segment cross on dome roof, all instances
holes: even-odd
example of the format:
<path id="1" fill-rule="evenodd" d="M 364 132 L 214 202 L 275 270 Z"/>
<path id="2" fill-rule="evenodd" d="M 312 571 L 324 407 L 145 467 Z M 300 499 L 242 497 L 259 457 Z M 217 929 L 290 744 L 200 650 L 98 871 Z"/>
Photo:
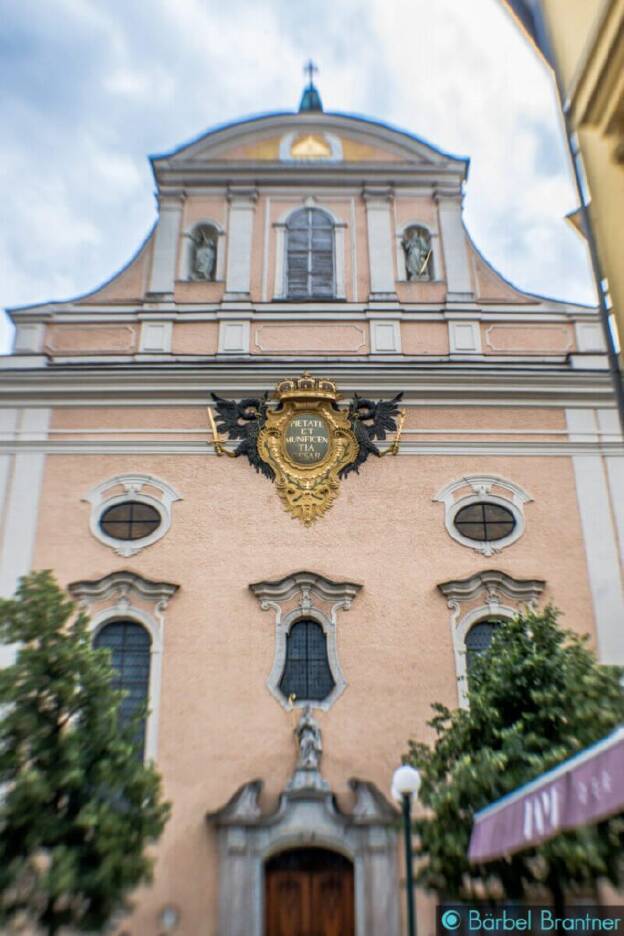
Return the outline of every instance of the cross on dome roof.
<path id="1" fill-rule="evenodd" d="M 304 67 L 304 72 L 308 77 L 308 83 L 303 92 L 299 107 L 299 112 L 323 112 L 323 107 L 319 93 L 313 82 L 313 75 L 318 72 L 318 68 L 310 58 Z"/>

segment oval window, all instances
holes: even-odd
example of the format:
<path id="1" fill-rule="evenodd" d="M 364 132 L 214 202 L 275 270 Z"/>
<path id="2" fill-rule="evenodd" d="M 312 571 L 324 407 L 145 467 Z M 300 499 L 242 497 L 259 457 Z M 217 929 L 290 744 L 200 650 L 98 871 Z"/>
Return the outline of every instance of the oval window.
<path id="1" fill-rule="evenodd" d="M 145 503 L 134 501 L 126 501 L 115 505 L 105 510 L 100 519 L 100 527 L 107 536 L 119 540 L 138 540 L 150 536 L 162 523 L 161 513 L 154 507 Z"/>
<path id="2" fill-rule="evenodd" d="M 516 525 L 515 517 L 511 511 L 500 505 L 488 502 L 469 504 L 459 510 L 454 519 L 454 524 L 459 533 L 467 539 L 482 542 L 492 542 L 506 538 L 512 533 Z"/>

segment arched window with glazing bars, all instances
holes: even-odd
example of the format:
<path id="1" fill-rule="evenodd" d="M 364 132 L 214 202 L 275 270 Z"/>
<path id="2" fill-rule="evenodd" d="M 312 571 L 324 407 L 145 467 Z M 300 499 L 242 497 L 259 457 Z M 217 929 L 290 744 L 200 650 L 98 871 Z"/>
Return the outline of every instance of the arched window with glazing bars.
<path id="1" fill-rule="evenodd" d="M 317 208 L 305 208 L 297 211 L 291 215 L 286 225 L 287 243 L 286 272 L 287 284 L 286 297 L 294 299 L 331 298 L 335 297 L 334 228 L 333 221 L 327 213 Z"/>
<path id="2" fill-rule="evenodd" d="M 151 637 L 144 627 L 134 621 L 126 620 L 117 620 L 103 626 L 96 635 L 93 646 L 97 649 L 108 649 L 111 654 L 111 663 L 115 673 L 113 680 L 114 688 L 123 690 L 125 694 L 120 706 L 119 714 L 122 724 L 128 723 L 147 702 L 149 689 L 150 669 Z M 145 717 L 139 725 L 136 742 L 142 757 L 145 747 Z"/>
<path id="3" fill-rule="evenodd" d="M 279 687 L 284 696 L 288 698 L 294 695 L 297 701 L 323 701 L 332 691 L 335 685 L 328 659 L 326 635 L 319 623 L 310 619 L 303 619 L 295 622 L 290 629 L 286 641 L 286 659 Z"/>
<path id="4" fill-rule="evenodd" d="M 500 621 L 487 619 L 474 624 L 470 629 L 465 639 L 466 653 L 466 669 L 469 675 L 477 657 L 489 649 L 495 631 L 500 625 Z"/>

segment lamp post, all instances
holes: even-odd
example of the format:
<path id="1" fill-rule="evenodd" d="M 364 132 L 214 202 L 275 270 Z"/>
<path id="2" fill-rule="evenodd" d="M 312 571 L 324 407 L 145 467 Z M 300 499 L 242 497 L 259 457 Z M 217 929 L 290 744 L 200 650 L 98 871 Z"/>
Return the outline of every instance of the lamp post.
<path id="1" fill-rule="evenodd" d="M 408 936 L 416 936 L 417 932 L 414 901 L 413 858 L 411 822 L 412 797 L 417 796 L 421 783 L 421 779 L 419 771 L 408 765 L 403 765 L 394 772 L 392 784 L 392 796 L 396 801 L 401 803 L 403 816 L 406 873 L 406 892 L 407 906 Z"/>

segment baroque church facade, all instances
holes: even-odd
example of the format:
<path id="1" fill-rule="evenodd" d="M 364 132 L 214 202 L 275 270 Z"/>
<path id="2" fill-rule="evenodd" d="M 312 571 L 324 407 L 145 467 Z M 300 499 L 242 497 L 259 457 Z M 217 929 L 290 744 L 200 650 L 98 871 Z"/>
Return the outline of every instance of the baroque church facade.
<path id="1" fill-rule="evenodd" d="M 398 936 L 402 932 L 403 868 L 391 779 L 410 738 L 429 739 L 430 704 L 466 705 L 466 671 L 500 619 L 552 601 L 564 612 L 564 625 L 589 635 L 601 661 L 623 663 L 624 461 L 598 317 L 594 309 L 522 293 L 494 271 L 472 242 L 462 222 L 462 197 L 469 165 L 406 132 L 361 117 L 325 112 L 311 83 L 296 113 L 276 113 L 225 125 L 152 162 L 160 211 L 152 233 L 127 267 L 96 291 L 73 301 L 13 309 L 15 347 L 0 363 L 2 404 L 0 583 L 5 596 L 30 568 L 51 568 L 91 618 L 95 645 L 110 647 L 128 709 L 148 699 L 143 753 L 156 761 L 173 814 L 157 848 L 154 884 L 135 894 L 135 909 L 116 930 L 129 936 L 173 932 L 187 936 Z M 433 933 L 432 899 L 418 893 L 420 925 Z"/>

